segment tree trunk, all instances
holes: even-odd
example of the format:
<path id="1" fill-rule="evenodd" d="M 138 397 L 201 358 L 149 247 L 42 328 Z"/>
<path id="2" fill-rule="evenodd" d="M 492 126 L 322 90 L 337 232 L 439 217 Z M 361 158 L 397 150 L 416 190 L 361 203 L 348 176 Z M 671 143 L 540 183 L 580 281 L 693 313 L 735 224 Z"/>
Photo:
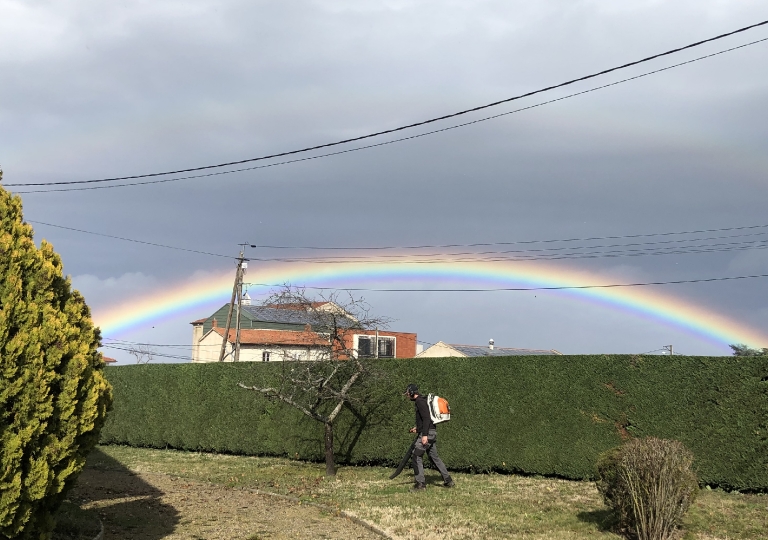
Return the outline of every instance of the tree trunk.
<path id="1" fill-rule="evenodd" d="M 336 473 L 334 460 L 333 437 L 333 425 L 330 423 L 325 423 L 325 450 L 326 472 L 326 476 L 335 476 Z"/>

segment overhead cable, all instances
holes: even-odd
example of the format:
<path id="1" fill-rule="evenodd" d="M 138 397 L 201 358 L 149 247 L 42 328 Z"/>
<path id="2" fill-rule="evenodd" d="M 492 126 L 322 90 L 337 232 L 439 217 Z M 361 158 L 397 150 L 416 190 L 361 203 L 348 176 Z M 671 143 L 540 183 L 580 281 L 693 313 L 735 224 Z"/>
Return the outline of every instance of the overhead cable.
<path id="1" fill-rule="evenodd" d="M 410 129 L 479 111 L 598 77 L 709 43 L 768 24 L 768 20 L 751 25 L 723 34 L 618 66 L 549 86 L 483 105 L 409 124 L 360 136 L 298 149 L 251 158 L 217 164 L 153 173 L 85 180 L 14 184 L 4 184 L 8 186 L 44 186 L 101 183 L 105 183 L 173 175 L 233 166 L 293 155 L 355 142 Z M 550 103 L 652 74 L 752 45 L 767 40 L 765 38 L 647 73 L 620 81 L 546 102 Z M 428 134 L 471 124 L 508 114 L 499 115 L 432 132 Z M 343 153 L 398 141 L 389 142 L 348 150 Z M 120 185 L 120 186 L 160 183 L 155 181 Z M 295 160 L 300 161 L 337 154 L 337 153 Z M 163 181 L 175 181 L 192 177 L 168 179 Z M 513 112 L 543 105 L 542 103 Z M 417 136 L 400 139 L 405 140 L 418 137 Z M 45 190 L 49 191 L 63 191 L 61 190 Z M 38 191 L 27 191 L 33 193 Z M 265 165 L 273 166 L 278 164 Z"/>
<path id="2" fill-rule="evenodd" d="M 758 275 L 735 276 L 697 279 L 648 282 L 589 285 L 529 287 L 473 288 L 431 289 L 415 288 L 407 289 L 385 288 L 335 287 L 320 287 L 304 285 L 295 286 L 301 289 L 362 292 L 459 292 L 463 293 L 486 292 L 504 292 L 562 290 L 570 290 L 637 287 L 671 285 L 679 284 L 700 283 L 763 278 L 768 278 L 768 274 L 756 274 Z M 243 283 L 248 286 L 275 287 L 281 287 L 285 284 Z"/>
<path id="3" fill-rule="evenodd" d="M 674 246 L 669 244 L 677 244 L 720 239 L 741 238 L 751 236 L 763 235 L 767 233 L 750 233 L 752 234 L 735 235 L 648 242 L 638 242 L 618 244 L 549 247 L 534 249 L 474 251 L 430 253 L 388 254 L 362 255 L 352 255 L 270 258 L 252 258 L 248 260 L 271 261 L 288 261 L 292 262 L 320 260 L 324 261 L 339 260 L 353 262 L 359 260 L 390 260 L 420 258 L 494 255 L 537 256 L 542 254 L 559 255 L 551 252 L 573 251 L 589 249 L 632 248 L 625 251 L 671 250 L 701 248 L 709 248 L 725 246 L 746 246 L 765 244 L 768 239 L 753 240 L 737 242 L 726 242 L 692 245 Z M 662 246 L 652 248 L 636 249 L 638 246 Z M 594 253 L 608 253 L 621 250 L 614 250 Z"/>
<path id="4" fill-rule="evenodd" d="M 150 354 L 151 357 L 156 357 L 173 359 L 180 360 L 192 360 L 189 356 L 176 355 L 152 351 Z M 135 353 L 136 351 L 129 347 L 122 347 L 114 345 L 102 345 L 102 348 L 110 349 L 114 350 L 118 350 L 130 353 Z"/>
<path id="5" fill-rule="evenodd" d="M 685 231 L 584 237 L 556 239 L 521 240 L 517 241 L 470 243 L 406 245 L 402 246 L 358 246 L 352 247 L 320 246 L 255 245 L 251 244 L 250 248 L 267 249 L 292 249 L 315 250 L 345 250 L 364 251 L 434 249 L 447 248 L 504 246 L 536 244 L 582 242 L 611 240 L 649 238 L 749 230 L 768 229 L 768 224 L 758 225 L 691 230 Z M 232 256 L 128 238 L 45 222 L 32 220 L 26 222 L 92 235 L 164 248 L 226 258 L 237 258 Z M 725 238 L 732 238 L 765 234 L 763 231 L 749 234 L 716 237 L 673 240 L 668 242 L 686 242 Z M 640 244 L 623 244 L 624 246 L 657 244 L 654 241 Z M 609 246 L 616 247 L 621 245 Z M 657 242 L 661 244 L 666 242 Z"/>
<path id="6" fill-rule="evenodd" d="M 145 241 L 133 239 L 85 230 L 44 222 L 32 220 L 26 220 L 27 222 L 81 233 L 110 238 L 135 243 L 176 250 L 200 254 L 226 258 L 237 258 L 227 255 L 191 249 Z"/>
<path id="7" fill-rule="evenodd" d="M 383 263 L 398 264 L 428 264 L 482 262 L 501 262 L 530 261 L 607 258 L 704 253 L 739 251 L 768 248 L 768 242 L 757 245 L 751 243 L 747 245 L 720 247 L 695 247 L 695 249 L 673 248 L 658 248 L 642 250 L 619 250 L 567 253 L 567 254 L 500 256 L 454 256 L 437 254 L 432 256 L 411 256 L 407 258 L 394 260 L 380 256 L 375 256 L 356 258 L 343 258 L 335 259 L 318 257 L 314 258 L 262 258 L 248 257 L 249 261 L 290 263 L 329 264 L 379 264 Z"/>
<path id="8" fill-rule="evenodd" d="M 654 242 L 620 244 L 575 246 L 526 250 L 504 250 L 475 252 L 380 255 L 356 255 L 301 257 L 297 256 L 275 257 L 248 257 L 248 261 L 288 263 L 331 264 L 379 264 L 383 263 L 424 264 L 482 262 L 508 262 L 565 260 L 649 256 L 723 252 L 762 249 L 768 248 L 768 240 L 759 240 L 673 246 L 665 245 L 671 243 L 685 243 L 722 238 L 731 238 L 765 234 L 763 233 L 742 234 L 720 237 L 696 238 Z M 148 242 L 139 241 L 66 227 L 60 227 L 65 229 L 160 247 L 232 259 L 236 257 Z M 639 249 L 631 246 L 644 246 L 662 246 Z M 614 247 L 629 248 L 631 249 L 602 249 Z M 571 250 L 565 254 L 562 250 Z M 584 251 L 590 249 L 599 251 Z"/>
<path id="9" fill-rule="evenodd" d="M 361 246 L 349 247 L 327 246 L 297 246 L 275 245 L 250 245 L 251 248 L 284 249 L 329 250 L 354 250 L 358 251 L 369 250 L 405 250 L 433 248 L 476 247 L 503 245 L 533 244 L 540 243 L 580 242 L 604 240 L 627 239 L 710 233 L 740 230 L 767 229 L 768 225 L 760 225 L 707 229 L 684 231 L 625 235 L 582 237 L 559 239 L 529 240 L 517 241 L 476 243 L 454 244 L 432 244 L 393 246 Z"/>

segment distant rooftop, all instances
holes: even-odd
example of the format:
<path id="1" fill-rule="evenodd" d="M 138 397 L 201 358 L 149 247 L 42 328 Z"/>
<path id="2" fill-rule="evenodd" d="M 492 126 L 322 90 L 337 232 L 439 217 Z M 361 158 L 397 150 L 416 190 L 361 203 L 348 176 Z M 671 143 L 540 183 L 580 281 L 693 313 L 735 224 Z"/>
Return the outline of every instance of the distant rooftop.
<path id="1" fill-rule="evenodd" d="M 517 348 L 513 348 L 495 347 L 491 349 L 487 346 L 482 346 L 455 344 L 448 344 L 452 347 L 469 357 L 490 356 L 511 356 L 534 355 L 557 355 L 562 354 L 555 350 L 541 350 Z"/>
<path id="2" fill-rule="evenodd" d="M 243 311 L 247 313 L 253 320 L 264 322 L 272 322 L 276 323 L 321 325 L 331 320 L 333 314 L 323 311 L 308 311 L 292 308 L 281 308 L 257 306 L 243 306 Z M 344 323 L 344 326 L 351 326 L 356 322 L 350 319 L 339 318 L 339 324 Z"/>

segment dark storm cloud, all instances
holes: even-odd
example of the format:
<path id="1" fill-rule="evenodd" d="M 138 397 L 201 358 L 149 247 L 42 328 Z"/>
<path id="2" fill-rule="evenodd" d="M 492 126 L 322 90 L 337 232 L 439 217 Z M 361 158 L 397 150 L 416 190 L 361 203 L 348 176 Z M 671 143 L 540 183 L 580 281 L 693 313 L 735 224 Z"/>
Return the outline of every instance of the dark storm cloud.
<path id="1" fill-rule="evenodd" d="M 75 180 L 197 166 L 265 154 L 374 131 L 514 95 L 728 31 L 766 18 L 760 3 L 671 2 L 229 2 L 102 3 L 74 2 L 0 2 L 0 159 L 6 183 Z M 237 243 L 363 245 L 485 242 L 659 232 L 763 224 L 765 203 L 768 71 L 762 70 L 768 50 L 766 43 L 597 92 L 458 130 L 361 152 L 269 169 L 146 187 L 25 195 L 26 218 L 208 251 L 234 253 Z M 81 281 L 98 305 L 110 301 L 108 280 L 125 275 L 125 293 L 172 283 L 197 271 L 226 269 L 228 262 L 36 226 L 38 236 L 53 240 L 71 274 L 95 276 Z M 768 258 L 758 252 L 565 261 L 559 264 L 657 280 L 768 272 Z M 768 284 L 755 279 L 749 283 L 677 287 L 673 292 L 757 326 L 765 326 Z M 403 321 L 435 339 L 451 339 L 440 332 L 480 336 L 491 321 L 510 321 L 502 299 L 461 301 L 484 316 L 468 326 L 458 313 L 451 322 L 426 323 L 418 302 L 376 298 L 383 308 L 414 313 Z M 555 316 L 550 323 L 525 330 L 541 337 L 526 346 L 545 346 L 548 334 L 565 350 L 591 350 L 582 332 Z M 600 80 L 608 82 L 766 36 L 764 29 Z M 626 327 L 610 346 L 640 348 L 644 333 Z M 569 93 L 570 89 L 493 109 L 499 113 Z"/>

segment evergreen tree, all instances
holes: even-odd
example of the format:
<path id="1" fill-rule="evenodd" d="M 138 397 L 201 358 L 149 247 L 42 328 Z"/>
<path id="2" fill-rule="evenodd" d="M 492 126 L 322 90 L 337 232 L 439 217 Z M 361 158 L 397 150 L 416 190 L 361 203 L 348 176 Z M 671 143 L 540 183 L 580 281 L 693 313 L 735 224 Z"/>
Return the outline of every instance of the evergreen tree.
<path id="1" fill-rule="evenodd" d="M 768 356 L 768 348 L 764 348 L 760 349 L 753 348 L 745 344 L 730 344 L 729 346 L 732 350 L 734 356 Z"/>
<path id="2" fill-rule="evenodd" d="M 22 200 L 0 188 L 0 538 L 43 540 L 49 538 L 54 525 L 53 515 L 83 467 L 87 455 L 97 442 L 111 399 L 111 388 L 103 375 L 103 360 L 97 348 L 100 344 L 99 330 L 93 326 L 88 308 L 80 294 L 72 290 L 70 280 L 62 276 L 62 262 L 49 243 L 43 240 L 39 249 L 34 244 L 32 227 L 22 221 Z"/>

